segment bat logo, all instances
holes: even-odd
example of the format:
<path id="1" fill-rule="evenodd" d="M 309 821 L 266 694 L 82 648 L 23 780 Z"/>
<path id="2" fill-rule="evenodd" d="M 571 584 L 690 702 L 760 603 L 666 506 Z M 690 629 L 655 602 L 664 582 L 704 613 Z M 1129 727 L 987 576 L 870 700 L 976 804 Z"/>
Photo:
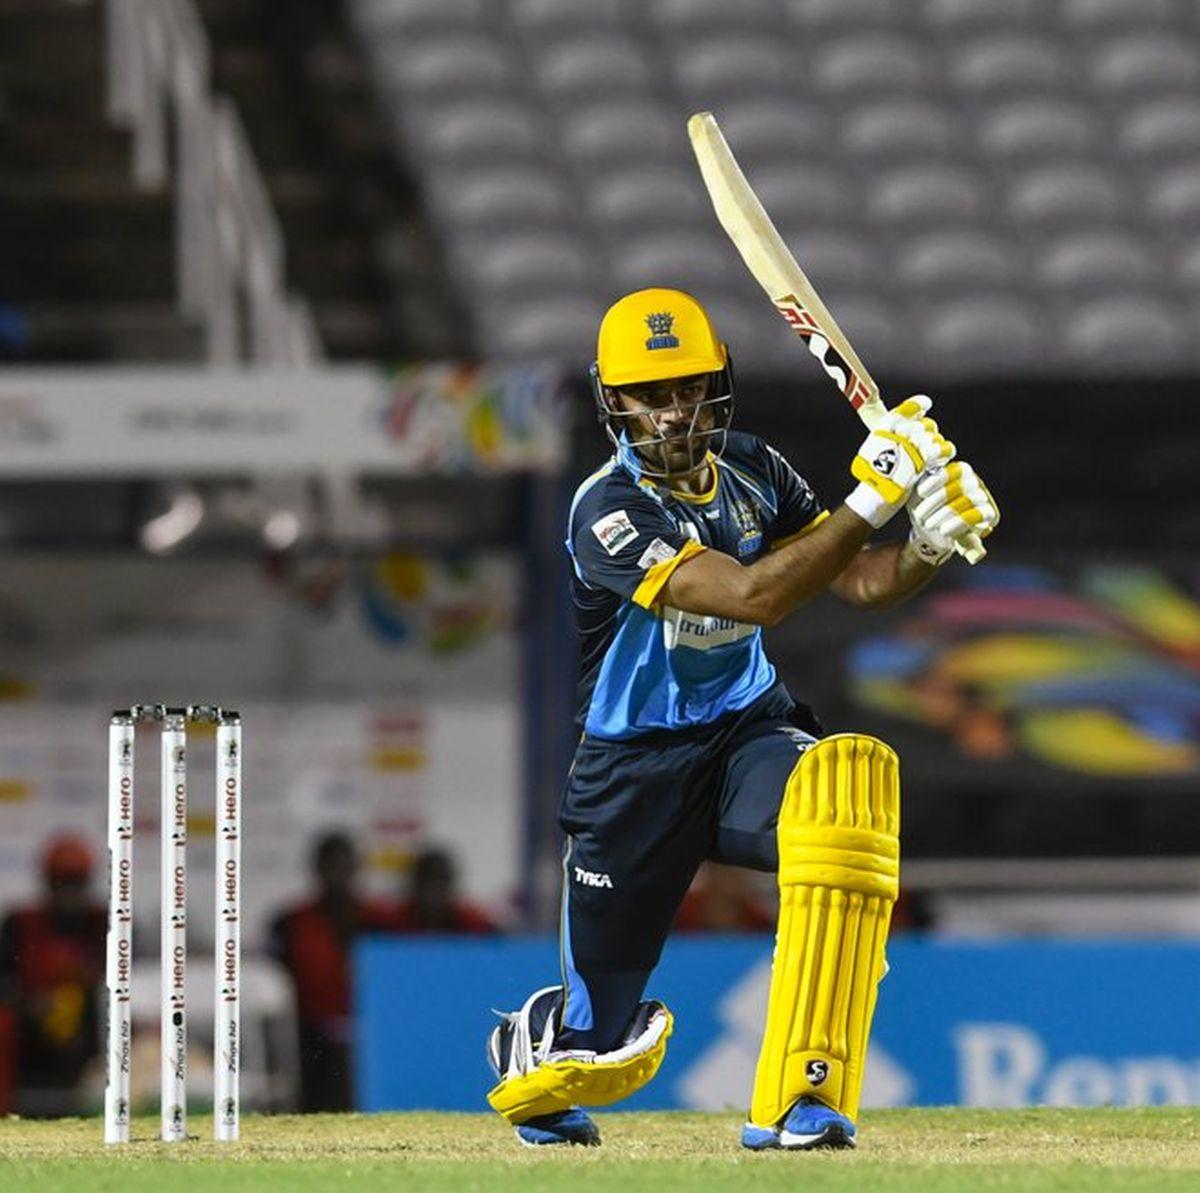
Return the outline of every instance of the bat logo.
<path id="1" fill-rule="evenodd" d="M 789 294 L 775 302 L 777 309 L 795 333 L 819 362 L 826 373 L 855 409 L 859 408 L 869 395 L 866 385 L 829 341 L 810 312 L 803 307 L 796 296 Z"/>

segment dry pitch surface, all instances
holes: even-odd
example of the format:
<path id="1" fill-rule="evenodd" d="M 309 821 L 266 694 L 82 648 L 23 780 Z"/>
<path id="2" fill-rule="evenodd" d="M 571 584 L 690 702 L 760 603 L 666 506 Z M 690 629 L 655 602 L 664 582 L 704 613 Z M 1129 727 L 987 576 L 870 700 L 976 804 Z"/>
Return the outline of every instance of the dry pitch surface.
<path id="1" fill-rule="evenodd" d="M 749 1154 L 736 1145 L 740 1120 L 736 1115 L 687 1113 L 605 1114 L 600 1119 L 606 1142 L 600 1149 L 522 1149 L 498 1118 L 481 1115 L 419 1114 L 252 1117 L 243 1123 L 243 1142 L 229 1146 L 210 1143 L 211 1121 L 196 1117 L 191 1124 L 199 1139 L 171 1147 L 155 1141 L 156 1121 L 138 1120 L 133 1144 L 105 1148 L 97 1119 L 42 1123 L 12 1119 L 0 1121 L 0 1193 L 36 1188 L 41 1193 L 188 1189 L 188 1193 L 290 1190 L 461 1190 L 578 1193 L 695 1190 L 790 1190 L 942 1193 L 963 1190 L 1144 1190 L 1159 1193 L 1200 1190 L 1200 1108 L 1068 1111 L 899 1110 L 864 1114 L 859 1149 L 851 1153 Z"/>

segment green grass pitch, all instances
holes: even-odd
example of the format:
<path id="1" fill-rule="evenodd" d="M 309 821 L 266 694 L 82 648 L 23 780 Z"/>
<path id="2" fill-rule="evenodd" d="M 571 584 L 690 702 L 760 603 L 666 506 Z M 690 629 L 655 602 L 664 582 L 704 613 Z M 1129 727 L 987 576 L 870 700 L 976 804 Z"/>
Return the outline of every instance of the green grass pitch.
<path id="1" fill-rule="evenodd" d="M 985 1190 L 1142 1190 L 1166 1193 L 1200 1190 L 1200 1108 L 980 1111 L 948 1109 L 867 1112 L 860 1126 L 860 1146 L 855 1152 L 750 1154 L 738 1147 L 739 1116 L 732 1114 L 662 1113 L 602 1114 L 603 1148 L 534 1150 L 520 1147 L 506 1126 L 492 1115 L 414 1114 L 247 1117 L 240 1144 L 212 1144 L 210 1120 L 194 1116 L 190 1124 L 198 1139 L 168 1146 L 156 1141 L 157 1120 L 137 1120 L 131 1145 L 105 1148 L 99 1120 L 0 1121 L 0 1193 L 37 1189 L 41 1193 L 180 1190 L 223 1193 L 336 1190 L 461 1190 L 572 1193 L 781 1190 L 949 1193 Z"/>

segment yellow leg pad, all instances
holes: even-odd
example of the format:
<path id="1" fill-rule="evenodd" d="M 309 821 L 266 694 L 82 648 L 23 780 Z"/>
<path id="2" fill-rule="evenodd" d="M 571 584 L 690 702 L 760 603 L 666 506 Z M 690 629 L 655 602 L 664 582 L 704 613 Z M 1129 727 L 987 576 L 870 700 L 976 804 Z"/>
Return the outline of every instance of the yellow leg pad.
<path id="1" fill-rule="evenodd" d="M 758 1126 L 777 1125 L 798 1098 L 812 1094 L 853 1120 L 857 1116 L 868 1040 L 893 904 L 898 894 L 899 852 L 899 788 L 897 755 L 886 743 L 865 735 L 843 734 L 821 740 L 804 754 L 789 777 L 778 822 L 780 911 L 764 1040 L 756 1070 L 750 1118 Z"/>
<path id="2" fill-rule="evenodd" d="M 622 1050 L 586 1060 L 566 1053 L 561 1059 L 550 1058 L 527 1073 L 505 1077 L 486 1095 L 489 1105 L 516 1126 L 536 1117 L 564 1110 L 574 1105 L 591 1106 L 609 1105 L 634 1093 L 653 1078 L 661 1065 L 674 1021 L 670 1012 L 663 1007 L 642 1037 Z"/>

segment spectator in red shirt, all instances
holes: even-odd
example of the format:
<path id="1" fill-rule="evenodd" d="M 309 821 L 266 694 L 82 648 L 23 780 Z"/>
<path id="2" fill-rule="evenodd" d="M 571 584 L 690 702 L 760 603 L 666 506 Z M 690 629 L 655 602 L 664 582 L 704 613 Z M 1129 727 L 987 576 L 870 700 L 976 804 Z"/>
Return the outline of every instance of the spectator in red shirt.
<path id="1" fill-rule="evenodd" d="M 491 934 L 497 931 L 496 924 L 484 911 L 459 897 L 456 866 L 450 854 L 444 849 L 429 846 L 417 855 L 411 873 L 407 894 L 398 909 L 396 930 L 404 933 L 425 934 L 455 934 L 472 935 Z"/>
<path id="2" fill-rule="evenodd" d="M 98 988 L 104 973 L 107 920 L 105 908 L 91 899 L 90 885 L 94 869 L 93 854 L 85 839 L 65 833 L 51 840 L 43 853 L 41 867 L 45 895 L 40 902 L 13 910 L 0 926 L 0 1015 L 5 1019 L 0 1037 L 7 1045 L 7 1081 L 0 1079 L 0 1089 L 9 1088 L 13 1111 L 29 1118 L 82 1113 L 81 1083 L 89 1068 L 99 1061 L 100 1047 Z"/>
<path id="3" fill-rule="evenodd" d="M 273 951 L 289 971 L 295 987 L 299 1031 L 302 1111 L 335 1111 L 353 1108 L 353 1004 L 351 974 L 351 946 L 358 935 L 394 928 L 395 908 L 358 894 L 359 855 L 350 837 L 338 831 L 319 837 L 311 858 L 317 888 L 313 899 L 281 913 L 272 926 Z"/>

